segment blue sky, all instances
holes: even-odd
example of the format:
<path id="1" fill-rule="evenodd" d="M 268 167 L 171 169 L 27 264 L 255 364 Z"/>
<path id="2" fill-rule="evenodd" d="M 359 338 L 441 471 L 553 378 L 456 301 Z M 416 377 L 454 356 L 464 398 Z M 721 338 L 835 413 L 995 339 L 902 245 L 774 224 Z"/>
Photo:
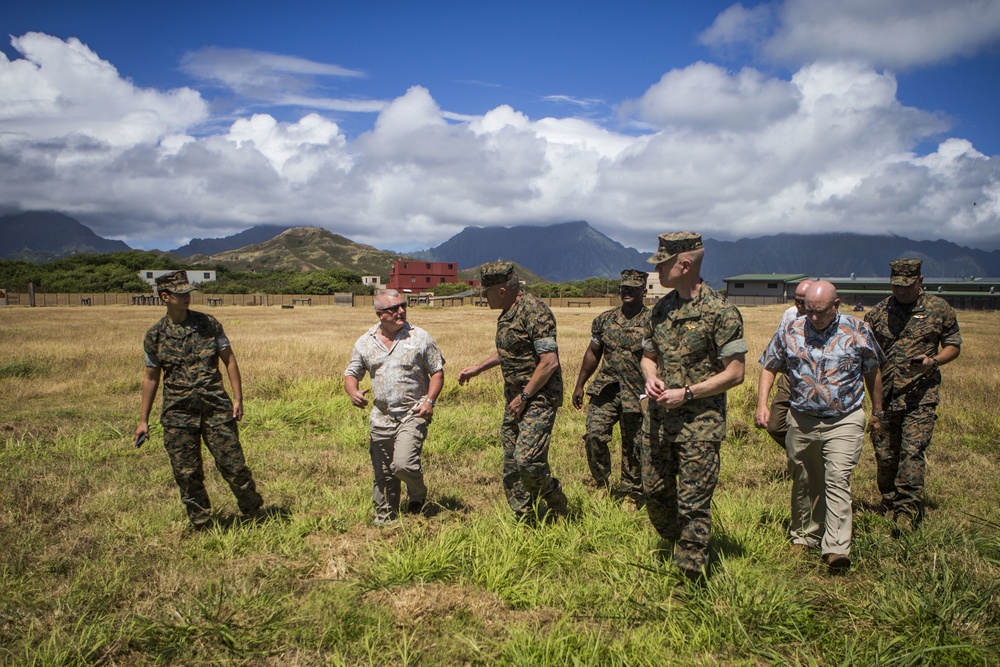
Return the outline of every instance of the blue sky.
<path id="1" fill-rule="evenodd" d="M 771 3 L 583 2 L 78 3 L 41 1 L 4 8 L 0 68 L 0 210 L 57 209 L 73 215 L 101 234 L 141 248 L 174 248 L 194 237 L 224 236 L 256 224 L 313 224 L 378 247 L 406 250 L 435 246 L 467 226 L 546 224 L 582 219 L 624 244 L 648 250 L 660 232 L 691 228 L 720 240 L 785 232 L 838 230 L 944 239 L 989 249 L 1000 248 L 1000 133 L 995 118 L 1000 93 L 1000 0 L 792 0 Z"/>

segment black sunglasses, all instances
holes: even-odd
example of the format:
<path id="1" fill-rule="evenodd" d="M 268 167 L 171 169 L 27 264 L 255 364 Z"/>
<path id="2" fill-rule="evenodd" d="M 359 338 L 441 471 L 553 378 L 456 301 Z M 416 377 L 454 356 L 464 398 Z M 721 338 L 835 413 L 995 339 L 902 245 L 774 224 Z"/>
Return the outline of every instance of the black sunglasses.
<path id="1" fill-rule="evenodd" d="M 390 312 L 395 313 L 401 310 L 401 309 L 405 310 L 407 306 L 406 302 L 402 302 L 385 308 L 376 309 L 377 312 L 382 313 Z"/>

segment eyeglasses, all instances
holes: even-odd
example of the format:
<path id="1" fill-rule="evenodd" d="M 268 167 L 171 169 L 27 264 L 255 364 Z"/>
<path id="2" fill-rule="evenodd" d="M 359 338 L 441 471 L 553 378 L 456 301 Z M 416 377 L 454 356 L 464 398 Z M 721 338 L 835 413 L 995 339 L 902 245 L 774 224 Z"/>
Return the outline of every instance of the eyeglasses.
<path id="1" fill-rule="evenodd" d="M 404 302 L 402 302 L 397 304 L 383 308 L 377 308 L 375 312 L 382 313 L 396 313 L 407 308 L 407 304 Z"/>
<path id="2" fill-rule="evenodd" d="M 805 311 L 806 316 L 821 316 L 827 314 L 831 312 L 835 309 L 833 301 L 820 308 L 806 308 Z"/>
<path id="3" fill-rule="evenodd" d="M 804 306 L 805 302 L 805 298 L 794 298 L 794 303 L 798 306 Z"/>

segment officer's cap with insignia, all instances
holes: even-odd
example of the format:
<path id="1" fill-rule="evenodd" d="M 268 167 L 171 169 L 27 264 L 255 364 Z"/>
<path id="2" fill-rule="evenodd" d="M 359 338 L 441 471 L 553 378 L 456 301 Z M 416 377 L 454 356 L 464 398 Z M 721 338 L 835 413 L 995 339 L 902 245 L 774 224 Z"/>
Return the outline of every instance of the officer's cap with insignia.
<path id="1" fill-rule="evenodd" d="M 692 232 L 673 232 L 659 235 L 659 240 L 658 251 L 648 259 L 649 263 L 656 265 L 667 261 L 677 254 L 692 251 L 703 247 L 702 240 L 700 235 Z"/>
<path id="2" fill-rule="evenodd" d="M 648 273 L 633 269 L 626 269 L 621 272 L 621 287 L 635 287 L 642 288 L 646 287 L 648 277 Z"/>
<path id="3" fill-rule="evenodd" d="M 905 258 L 890 261 L 891 276 L 890 281 L 891 285 L 908 287 L 916 284 L 921 276 L 921 260 L 914 258 Z"/>
<path id="4" fill-rule="evenodd" d="M 515 267 L 513 262 L 503 260 L 484 264 L 481 268 L 481 280 L 482 288 L 485 289 L 498 285 L 505 284 L 515 276 Z"/>
<path id="5" fill-rule="evenodd" d="M 197 289 L 189 283 L 186 271 L 181 270 L 165 274 L 155 279 L 157 293 L 166 291 L 177 294 L 182 294 L 189 293 Z"/>

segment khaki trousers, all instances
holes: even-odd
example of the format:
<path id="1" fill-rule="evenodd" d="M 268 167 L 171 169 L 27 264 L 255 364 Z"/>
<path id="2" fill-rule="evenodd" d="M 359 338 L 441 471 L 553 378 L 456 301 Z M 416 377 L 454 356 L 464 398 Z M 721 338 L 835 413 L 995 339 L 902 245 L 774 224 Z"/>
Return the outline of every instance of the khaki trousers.
<path id="1" fill-rule="evenodd" d="M 823 554 L 838 554 L 849 555 L 852 535 L 852 503 L 850 479 L 853 470 L 859 461 L 865 430 L 865 415 L 862 408 L 841 417 L 817 418 L 790 408 L 786 448 L 792 474 L 791 520 L 790 531 L 793 543 L 804 544 L 811 548 L 819 547 Z"/>
<path id="2" fill-rule="evenodd" d="M 406 484 L 409 501 L 424 502 L 427 492 L 421 462 L 422 447 L 428 431 L 428 422 L 423 418 L 407 417 L 393 427 L 372 426 L 370 432 L 370 451 L 374 474 L 373 494 L 372 498 L 376 521 L 381 522 L 395 519 L 398 514 L 402 484 Z"/>

